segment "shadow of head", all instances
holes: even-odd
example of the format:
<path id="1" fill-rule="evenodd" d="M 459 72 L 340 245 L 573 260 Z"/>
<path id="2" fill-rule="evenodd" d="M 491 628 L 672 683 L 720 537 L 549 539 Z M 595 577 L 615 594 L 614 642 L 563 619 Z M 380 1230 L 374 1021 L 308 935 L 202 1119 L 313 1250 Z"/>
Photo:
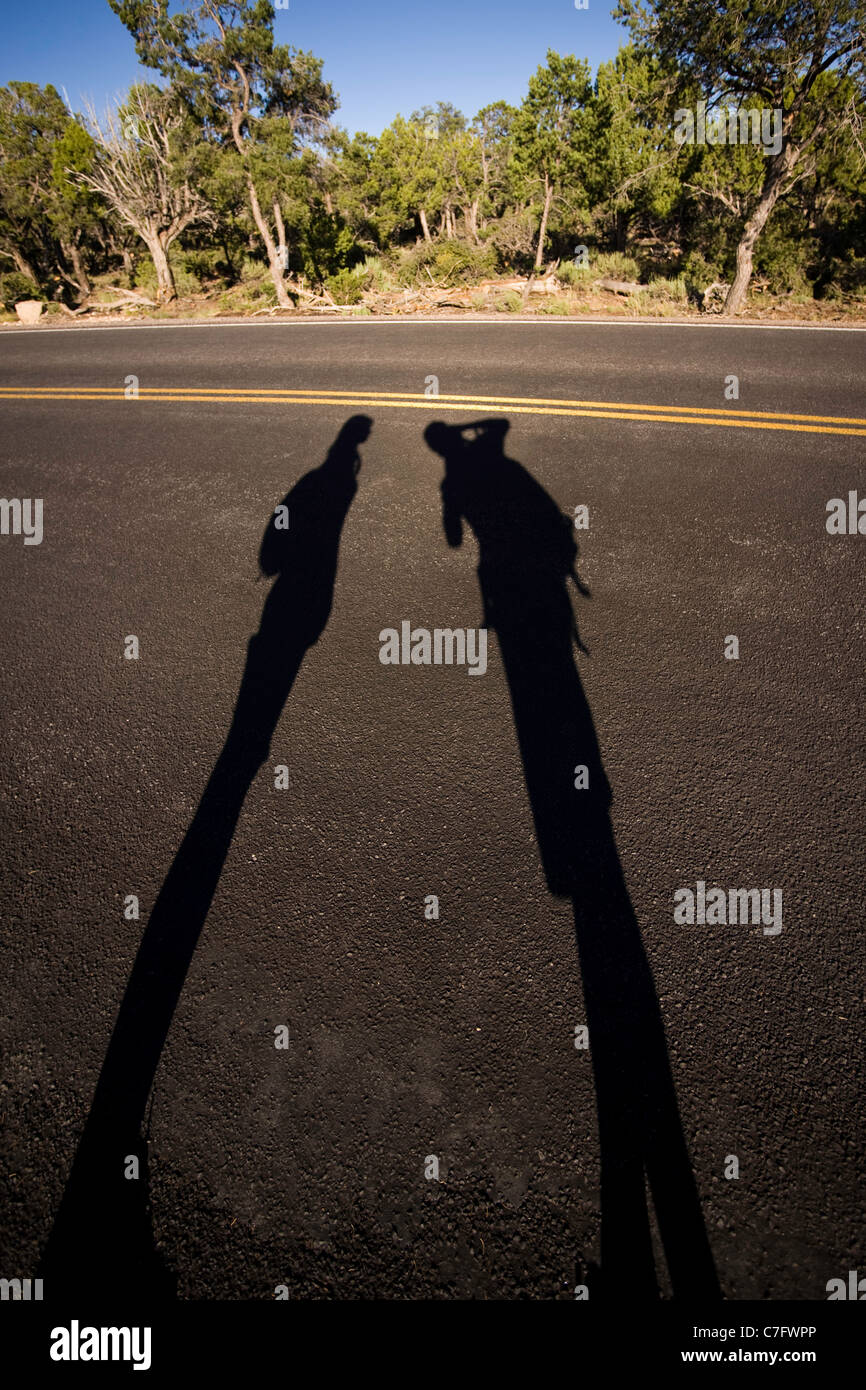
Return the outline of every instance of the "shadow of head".
<path id="1" fill-rule="evenodd" d="M 357 489 L 356 479 L 362 465 L 358 447 L 370 436 L 373 420 L 365 415 L 354 415 L 345 422 L 331 445 L 323 462 L 303 475 L 282 500 L 268 519 L 259 550 L 259 570 L 266 577 L 290 573 L 294 579 L 321 588 L 333 583 L 333 575 L 327 580 L 327 572 L 335 568 L 340 533 L 346 514 Z"/>
<path id="2" fill-rule="evenodd" d="M 478 538 L 486 589 L 519 585 L 527 598 L 537 594 L 541 602 L 543 584 L 556 585 L 561 579 L 570 579 L 583 598 L 591 595 L 576 572 L 578 548 L 572 523 L 529 470 L 504 452 L 504 443 L 511 424 L 507 418 L 493 416 L 450 427 L 441 421 L 430 422 L 423 434 L 428 447 L 445 460 L 445 475 L 442 483 L 443 525 L 449 546 L 456 547 L 462 543 L 462 524 L 465 518 Z M 555 601 L 548 588 L 545 598 Z"/>
<path id="3" fill-rule="evenodd" d="M 360 467 L 360 459 L 356 453 L 358 445 L 366 441 L 371 431 L 373 422 L 370 416 L 359 414 L 349 418 L 342 427 L 328 454 L 326 462 L 341 462 L 350 456 L 357 472 Z"/>
<path id="4" fill-rule="evenodd" d="M 489 418 L 450 427 L 441 421 L 434 421 L 424 430 L 424 438 L 429 447 L 446 460 L 460 455 L 468 448 L 475 454 L 488 453 L 499 456 L 503 453 L 505 437 L 510 427 L 509 420 L 502 418 Z"/>

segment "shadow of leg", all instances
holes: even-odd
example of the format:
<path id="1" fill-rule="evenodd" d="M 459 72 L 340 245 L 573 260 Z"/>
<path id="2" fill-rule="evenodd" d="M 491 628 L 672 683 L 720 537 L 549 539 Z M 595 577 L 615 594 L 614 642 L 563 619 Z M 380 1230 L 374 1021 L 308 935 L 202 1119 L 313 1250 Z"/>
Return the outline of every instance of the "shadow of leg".
<path id="1" fill-rule="evenodd" d="M 598 1110 L 601 1162 L 601 1271 L 598 1286 L 605 1297 L 656 1298 L 658 1294 L 646 1189 L 649 1185 L 675 1297 L 719 1297 L 718 1284 L 679 1115 L 656 990 L 620 864 L 609 815 L 611 797 L 592 717 L 574 658 L 575 626 L 567 583 L 575 578 L 576 546 L 570 524 L 538 482 L 503 450 L 508 421 L 488 420 L 457 427 L 434 424 L 424 433 L 429 446 L 444 457 L 443 526 L 449 545 L 461 545 L 464 519 L 479 540 L 479 578 L 487 624 L 495 629 L 511 697 L 513 715 L 543 869 L 550 893 L 572 899 Z"/>
<path id="2" fill-rule="evenodd" d="M 124 1290 L 171 1298 L 175 1287 L 154 1247 L 148 1208 L 149 1195 L 147 1143 L 142 1134 L 146 1107 L 174 1013 L 224 866 L 247 791 L 269 753 L 272 736 L 308 648 L 320 638 L 330 615 L 342 527 L 357 486 L 357 445 L 370 434 L 368 417 L 353 417 L 339 434 L 324 464 L 304 476 L 283 501 L 295 529 L 276 540 L 269 524 L 261 547 L 268 574 L 279 574 L 264 605 L 259 632 L 251 639 L 232 724 L 192 821 L 155 902 L 130 975 L 60 1207 L 40 1265 L 48 1296 L 61 1287 L 104 1286 L 123 1271 Z M 138 1179 L 125 1177 L 128 1155 L 139 1159 Z"/>

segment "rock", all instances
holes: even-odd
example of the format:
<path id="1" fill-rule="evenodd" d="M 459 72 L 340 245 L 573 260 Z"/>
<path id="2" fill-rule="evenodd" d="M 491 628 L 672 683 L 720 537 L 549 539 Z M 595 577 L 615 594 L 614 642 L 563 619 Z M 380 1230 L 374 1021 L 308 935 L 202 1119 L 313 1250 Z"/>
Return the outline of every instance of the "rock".
<path id="1" fill-rule="evenodd" d="M 20 321 L 24 324 L 28 325 L 37 323 L 42 315 L 43 309 L 43 305 L 41 301 L 33 300 L 26 300 L 16 303 L 15 308 L 16 313 Z"/>

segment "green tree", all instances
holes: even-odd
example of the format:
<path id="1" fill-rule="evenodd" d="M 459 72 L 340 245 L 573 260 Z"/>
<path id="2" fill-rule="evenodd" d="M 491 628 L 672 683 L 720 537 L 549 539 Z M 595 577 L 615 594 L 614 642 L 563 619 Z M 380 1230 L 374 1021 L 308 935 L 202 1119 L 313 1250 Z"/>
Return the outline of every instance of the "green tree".
<path id="1" fill-rule="evenodd" d="M 625 252 L 632 219 L 640 214 L 663 219 L 669 217 L 682 191 L 676 163 L 680 152 L 673 139 L 669 116 L 669 100 L 675 76 L 665 70 L 654 56 L 638 53 L 632 44 L 621 48 L 613 61 L 600 65 L 596 77 L 592 137 L 593 156 L 587 175 L 592 200 L 611 222 L 615 250 Z"/>
<path id="2" fill-rule="evenodd" d="M 541 214 L 535 258 L 536 271 L 541 267 L 548 222 L 554 200 L 579 180 L 586 167 L 588 151 L 586 141 L 588 129 L 586 109 L 593 96 L 589 64 L 572 56 L 562 56 L 548 49 L 546 65 L 540 66 L 530 79 L 528 92 L 513 124 L 513 160 L 520 177 L 529 186 L 541 187 Z"/>
<path id="3" fill-rule="evenodd" d="M 374 165 L 378 141 L 363 131 L 350 138 L 346 131 L 337 131 L 330 171 L 329 190 L 334 201 L 350 226 L 357 241 L 371 251 L 382 248 L 386 241 L 380 222 L 381 202 L 374 175 Z"/>
<path id="4" fill-rule="evenodd" d="M 75 119 L 70 119 L 63 133 L 52 148 L 52 195 L 51 221 L 65 258 L 70 264 L 81 300 L 90 296 L 91 288 L 87 265 L 87 251 L 97 243 L 105 247 L 106 203 L 93 190 L 81 182 L 80 176 L 92 172 L 97 156 L 96 145 L 90 133 Z"/>
<path id="5" fill-rule="evenodd" d="M 736 252 L 736 270 L 725 304 L 725 314 L 735 315 L 744 305 L 752 272 L 756 244 L 779 198 L 786 196 L 798 181 L 813 173 L 823 144 L 843 127 L 853 134 L 863 116 L 857 100 L 847 101 L 849 77 L 862 99 L 866 37 L 866 0 L 817 0 L 793 4 L 788 0 L 729 0 L 721 7 L 716 0 L 620 0 L 615 16 L 627 23 L 638 45 L 677 67 L 702 93 L 709 111 L 757 98 L 769 109 L 781 112 L 781 146 L 766 158 L 746 201 Z M 834 79 L 829 87 L 818 79 L 830 72 Z"/>
<path id="6" fill-rule="evenodd" d="M 484 231 L 490 218 L 499 218 L 514 196 L 512 181 L 512 133 L 517 109 L 502 100 L 483 107 L 473 120 L 472 127 L 478 138 L 481 173 L 481 189 L 478 212 L 479 229 Z"/>
<path id="7" fill-rule="evenodd" d="M 288 169 L 305 143 L 320 140 L 337 105 L 331 86 L 323 80 L 321 59 L 273 42 L 274 7 L 266 0 L 185 0 L 181 8 L 170 13 L 168 0 L 108 0 L 134 37 L 139 60 L 160 72 L 187 101 L 191 109 L 217 138 L 233 145 L 239 157 L 252 218 L 264 249 L 279 305 L 291 306 L 285 279 L 288 261 L 283 199 L 297 170 Z"/>
<path id="8" fill-rule="evenodd" d="M 0 258 L 14 264 L 19 273 L 38 285 L 47 251 L 43 193 L 51 181 L 51 147 L 68 119 L 68 112 L 58 93 L 51 85 L 43 89 L 32 83 L 12 82 L 0 91 Z"/>
<path id="9" fill-rule="evenodd" d="M 433 123 L 398 116 L 381 134 L 371 161 L 371 175 L 376 189 L 380 223 L 384 236 L 389 239 L 417 223 L 425 241 L 431 241 L 430 220 L 441 209 L 442 185 L 438 148 L 439 132 Z"/>

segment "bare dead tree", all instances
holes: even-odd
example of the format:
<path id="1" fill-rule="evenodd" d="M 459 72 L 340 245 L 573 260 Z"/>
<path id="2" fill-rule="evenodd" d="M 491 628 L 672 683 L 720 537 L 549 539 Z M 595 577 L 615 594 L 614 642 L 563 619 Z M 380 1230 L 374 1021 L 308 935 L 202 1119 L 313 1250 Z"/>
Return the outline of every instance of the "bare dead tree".
<path id="1" fill-rule="evenodd" d="M 71 177 L 100 194 L 126 224 L 145 242 L 157 272 L 157 300 L 164 305 L 178 296 L 167 252 L 183 230 L 195 223 L 212 223 L 213 215 L 200 191 L 195 187 L 187 153 L 180 147 L 186 118 L 168 94 L 151 87 L 134 87 L 123 108 L 109 109 L 100 121 L 91 105 L 87 110 L 88 127 L 99 151 L 94 169 L 86 174 L 69 171 Z"/>

